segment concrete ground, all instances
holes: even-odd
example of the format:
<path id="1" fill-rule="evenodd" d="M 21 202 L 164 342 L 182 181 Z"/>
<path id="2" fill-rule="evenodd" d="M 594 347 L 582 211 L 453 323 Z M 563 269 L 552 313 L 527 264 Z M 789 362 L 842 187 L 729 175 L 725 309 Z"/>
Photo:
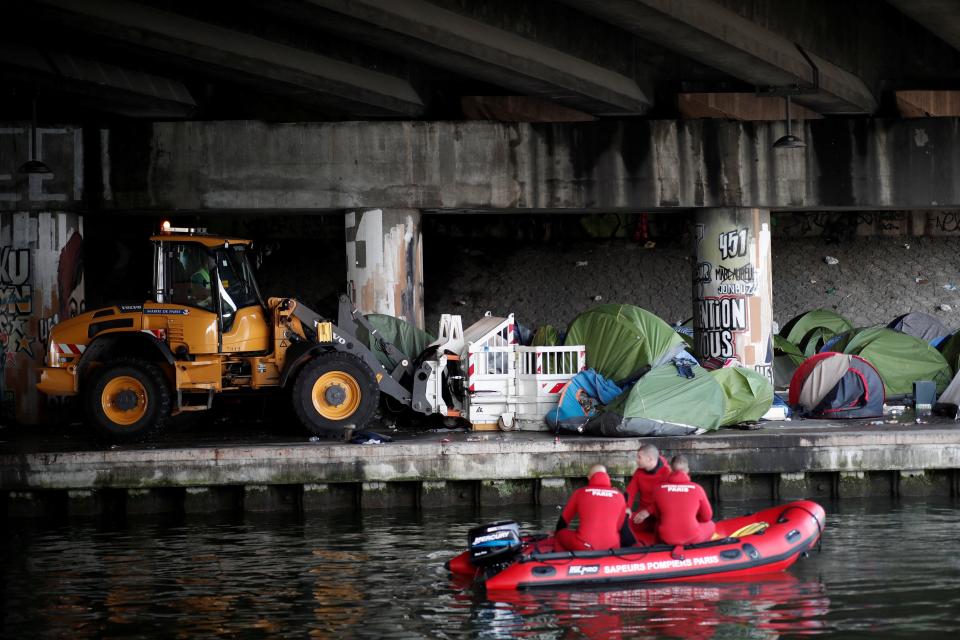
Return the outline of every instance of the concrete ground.
<path id="1" fill-rule="evenodd" d="M 78 422 L 66 425 L 46 426 L 0 426 L 0 455 L 92 451 L 141 451 L 194 448 L 239 448 L 252 446 L 315 447 L 345 446 L 351 448 L 359 445 L 348 445 L 335 436 L 316 438 L 293 420 L 251 420 L 223 414 L 200 419 L 189 427 L 171 429 L 143 443 L 110 445 L 98 441 L 84 425 Z M 960 443 L 960 422 L 936 416 L 924 417 L 917 421 L 911 409 L 902 414 L 870 419 L 838 421 L 803 419 L 767 421 L 746 426 L 722 429 L 695 436 L 660 438 L 596 438 L 563 433 L 559 437 L 564 444 L 574 446 L 578 443 L 619 442 L 635 448 L 640 441 L 655 440 L 669 450 L 733 442 L 774 442 L 776 438 L 849 434 L 873 435 L 955 430 Z M 554 442 L 557 436 L 551 432 L 531 432 L 470 431 L 464 427 L 449 427 L 437 421 L 414 426 L 397 426 L 392 420 L 381 420 L 367 429 L 391 437 L 396 442 L 384 444 L 429 445 L 478 442 L 529 443 Z"/>

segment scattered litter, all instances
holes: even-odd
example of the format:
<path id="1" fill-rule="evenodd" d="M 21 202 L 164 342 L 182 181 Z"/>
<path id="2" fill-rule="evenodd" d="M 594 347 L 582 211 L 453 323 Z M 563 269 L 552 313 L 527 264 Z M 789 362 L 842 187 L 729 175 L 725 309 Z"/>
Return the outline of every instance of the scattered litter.
<path id="1" fill-rule="evenodd" d="M 817 280 L 815 279 L 810 279 L 810 284 L 816 284 L 817 282 Z"/>
<path id="2" fill-rule="evenodd" d="M 883 425 L 885 421 L 881 420 L 876 420 L 868 423 L 870 425 Z"/>
<path id="3" fill-rule="evenodd" d="M 905 250 L 909 250 L 911 245 L 909 243 L 905 243 L 903 246 Z"/>
<path id="4" fill-rule="evenodd" d="M 921 285 L 928 284 L 929 280 L 925 278 L 919 276 L 914 278 L 916 283 L 916 284 Z"/>
<path id="5" fill-rule="evenodd" d="M 951 305 L 947 304 L 943 303 L 945 304 L 940 304 L 938 308 L 939 310 L 944 312 L 948 312 L 952 311 L 952 309 Z"/>
<path id="6" fill-rule="evenodd" d="M 466 306 L 467 304 L 468 303 L 464 300 L 458 300 L 454 303 L 458 306 Z"/>
<path id="7" fill-rule="evenodd" d="M 118 445 L 111 445 L 110 448 L 112 450 L 114 450 L 118 448 Z"/>
<path id="8" fill-rule="evenodd" d="M 598 302 L 602 300 L 602 296 L 600 295 L 596 295 L 592 296 L 592 298 L 593 301 Z"/>
<path id="9" fill-rule="evenodd" d="M 312 443 L 316 443 L 320 441 L 320 438 L 317 436 L 313 436 L 309 438 L 308 441 Z"/>
<path id="10" fill-rule="evenodd" d="M 906 409 L 905 405 L 886 405 L 886 403 L 883 407 L 883 413 L 895 415 L 904 413 Z"/>
<path id="11" fill-rule="evenodd" d="M 944 285 L 943 284 L 942 288 L 948 291 L 956 291 L 958 288 L 955 284 L 949 283 Z"/>
<path id="12" fill-rule="evenodd" d="M 442 438 L 440 442 L 445 444 L 446 443 L 450 443 L 451 441 L 451 439 L 447 438 Z"/>
<path id="13" fill-rule="evenodd" d="M 825 289 L 825 293 L 828 295 L 834 295 L 836 292 L 836 288 L 832 287 Z"/>
<path id="14" fill-rule="evenodd" d="M 457 428 L 438 428 L 430 429 L 429 432 L 434 433 L 448 433 L 461 432 L 465 432 L 468 430 L 464 427 Z"/>
<path id="15" fill-rule="evenodd" d="M 915 423 L 918 424 L 927 424 L 928 422 L 918 417 L 918 418 L 915 419 Z"/>
<path id="16" fill-rule="evenodd" d="M 478 436 L 468 436 L 465 441 L 471 442 L 475 442 L 482 441 L 483 438 L 482 438 Z"/>
<path id="17" fill-rule="evenodd" d="M 836 258 L 832 256 L 825 256 L 824 258 L 824 262 L 829 265 L 835 265 L 839 264 L 839 260 Z"/>
<path id="18" fill-rule="evenodd" d="M 588 266 L 589 262 L 586 260 L 582 260 L 580 261 L 576 261 L 575 266 L 578 267 L 584 267 Z"/>
<path id="19" fill-rule="evenodd" d="M 353 444 L 380 444 L 392 442 L 393 438 L 389 436 L 383 435 L 372 431 L 362 430 L 355 433 L 355 435 L 348 441 Z"/>
<path id="20" fill-rule="evenodd" d="M 647 241 L 644 245 L 645 250 L 646 249 L 651 249 L 655 248 L 656 244 L 654 241 Z"/>

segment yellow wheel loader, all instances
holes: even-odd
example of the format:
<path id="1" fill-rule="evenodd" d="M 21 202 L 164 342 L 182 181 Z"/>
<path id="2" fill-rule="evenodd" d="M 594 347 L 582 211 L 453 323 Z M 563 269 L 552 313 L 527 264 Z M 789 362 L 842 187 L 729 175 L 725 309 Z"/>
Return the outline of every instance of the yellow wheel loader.
<path id="1" fill-rule="evenodd" d="M 254 390 L 288 390 L 296 416 L 310 432 L 321 434 L 339 430 L 349 424 L 364 427 L 375 411 L 382 393 L 425 414 L 432 409 L 423 401 L 413 402 L 410 389 L 419 379 L 421 388 L 427 377 L 415 374 L 414 365 L 394 346 L 382 338 L 342 295 L 336 325 L 292 298 L 270 298 L 264 305 L 250 266 L 251 241 L 203 234 L 189 229 L 173 229 L 165 222 L 162 233 L 151 238 L 154 248 L 152 292 L 143 303 L 113 305 L 91 311 L 57 324 L 52 330 L 37 389 L 50 396 L 79 396 L 86 423 L 110 441 L 137 441 L 161 429 L 173 415 L 210 409 L 215 395 Z M 358 326 L 369 332 L 371 347 L 380 350 L 394 366 L 388 371 L 374 352 L 356 338 Z"/>

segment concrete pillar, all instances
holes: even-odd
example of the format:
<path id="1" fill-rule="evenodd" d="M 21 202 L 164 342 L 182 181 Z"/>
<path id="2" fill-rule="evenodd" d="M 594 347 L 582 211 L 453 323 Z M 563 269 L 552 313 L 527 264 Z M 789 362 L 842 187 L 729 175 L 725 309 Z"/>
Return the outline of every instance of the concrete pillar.
<path id="1" fill-rule="evenodd" d="M 356 307 L 364 313 L 380 313 L 398 317 L 424 329 L 421 213 L 414 209 L 361 209 L 347 212 L 345 218 L 348 293 Z"/>
<path id="2" fill-rule="evenodd" d="M 85 304 L 82 251 L 83 245 L 83 219 L 76 213 L 51 213 L 14 212 L 0 214 L 0 370 L 0 399 L 3 415 L 27 425 L 54 418 L 58 404 L 54 401 L 49 403 L 36 389 L 37 369 L 43 366 L 47 340 L 51 328 L 58 322 L 83 312 Z"/>
<path id="3" fill-rule="evenodd" d="M 701 358 L 736 359 L 743 365 L 754 369 L 772 381 L 772 282 L 770 240 L 770 215 L 767 209 L 724 208 L 699 210 L 695 213 L 693 226 L 694 284 L 694 330 L 696 350 Z"/>

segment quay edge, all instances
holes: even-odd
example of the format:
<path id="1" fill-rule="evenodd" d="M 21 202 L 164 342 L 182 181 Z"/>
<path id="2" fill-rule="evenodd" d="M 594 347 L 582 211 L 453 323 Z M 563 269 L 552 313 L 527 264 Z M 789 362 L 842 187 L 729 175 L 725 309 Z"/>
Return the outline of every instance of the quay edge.
<path id="1" fill-rule="evenodd" d="M 604 462 L 615 479 L 627 479 L 633 470 L 638 439 L 555 438 L 543 433 L 493 433 L 478 441 L 475 435 L 429 434 L 384 445 L 314 444 L 298 443 L 0 454 L 0 496 L 6 516 L 60 513 L 87 515 L 120 510 L 128 515 L 175 511 L 188 513 L 238 509 L 257 511 L 398 507 L 428 508 L 465 504 L 562 503 L 592 463 Z M 723 432 L 699 437 L 643 439 L 658 445 L 666 454 L 684 453 L 714 500 L 742 499 L 845 498 L 875 496 L 960 495 L 960 429 L 951 423 L 876 429 L 861 427 L 834 429 L 822 427 Z"/>

